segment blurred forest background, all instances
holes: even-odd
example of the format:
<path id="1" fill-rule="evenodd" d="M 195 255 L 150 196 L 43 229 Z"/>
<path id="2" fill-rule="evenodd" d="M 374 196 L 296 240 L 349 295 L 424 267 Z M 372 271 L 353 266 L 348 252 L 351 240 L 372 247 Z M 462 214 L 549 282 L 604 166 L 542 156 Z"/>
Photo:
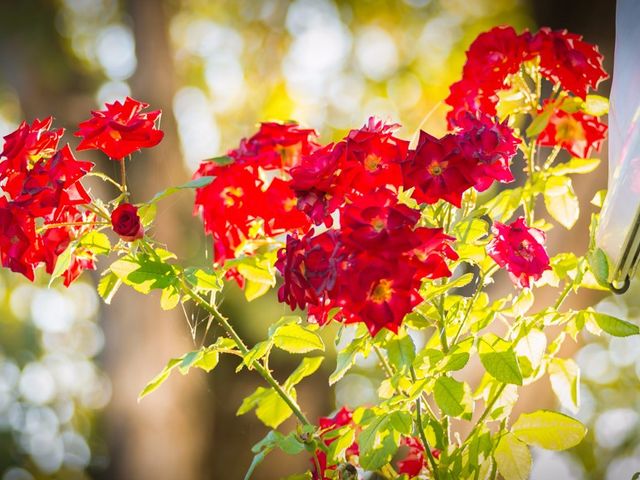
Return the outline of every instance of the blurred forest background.
<path id="1" fill-rule="evenodd" d="M 403 135 L 410 138 L 419 126 L 437 135 L 443 133 L 447 86 L 459 77 L 466 48 L 478 33 L 505 22 L 519 30 L 544 25 L 571 30 L 600 45 L 606 56 L 606 70 L 612 71 L 615 5 L 613 1 L 491 0 L 126 0 L 0 0 L 0 135 L 10 132 L 22 121 L 53 114 L 68 133 L 96 107 L 129 94 L 163 110 L 162 127 L 167 135 L 158 148 L 136 156 L 129 169 L 134 202 L 145 200 L 163 188 L 186 181 L 201 159 L 220 155 L 254 130 L 258 121 L 294 119 L 319 131 L 323 140 L 333 139 L 362 124 L 371 113 L 403 123 Z M 0 279 L 0 473 L 2 480 L 57 479 L 240 479 L 251 460 L 250 447 L 266 433 L 254 416 L 234 417 L 240 400 L 257 386 L 258 378 L 234 377 L 234 361 L 225 361 L 209 376 L 197 372 L 171 378 L 160 390 L 137 404 L 137 394 L 171 357 L 178 356 L 194 347 L 189 324 L 203 319 L 203 315 L 160 311 L 157 297 L 146 298 L 123 289 L 106 309 L 95 295 L 91 274 L 67 290 L 29 284 L 3 270 Z M 584 337 L 582 344 L 567 347 L 583 370 L 582 408 L 577 415 L 591 426 L 587 443 L 567 454 L 536 452 L 533 479 L 623 479 L 640 469 L 639 340 L 596 340 Z M 354 405 L 376 399 L 370 378 L 379 374 L 376 363 L 366 360 L 334 390 L 325 387 L 333 362 L 325 362 L 325 371 L 305 383 L 299 399 L 311 418 L 328 415 L 340 404 Z M 160 204 L 156 236 L 190 263 L 205 262 L 210 243 L 191 214 L 191 196 L 187 193 Z M 237 289 L 227 288 L 224 308 L 250 343 L 263 339 L 268 325 L 285 311 L 272 294 L 246 305 Z M 255 479 L 275 479 L 308 467 L 307 457 L 285 458 L 274 452 L 258 469 Z M 549 245 L 570 241 L 579 253 L 586 247 L 588 214 L 571 232 L 553 230 Z M 525 389 L 521 410 L 553 406 L 554 398 L 547 383 Z M 620 299 L 605 299 L 600 307 L 634 319 L 640 314 L 637 290 Z M 605 165 L 576 185 L 585 210 L 595 190 L 606 187 Z M 115 173 L 115 165 L 88 153 L 81 158 L 97 162 L 102 171 Z M 275 371 L 292 371 L 285 356 L 273 358 Z M 601 297 L 574 297 L 573 304 L 601 301 Z M 611 82 L 605 82 L 601 94 L 607 94 Z"/>

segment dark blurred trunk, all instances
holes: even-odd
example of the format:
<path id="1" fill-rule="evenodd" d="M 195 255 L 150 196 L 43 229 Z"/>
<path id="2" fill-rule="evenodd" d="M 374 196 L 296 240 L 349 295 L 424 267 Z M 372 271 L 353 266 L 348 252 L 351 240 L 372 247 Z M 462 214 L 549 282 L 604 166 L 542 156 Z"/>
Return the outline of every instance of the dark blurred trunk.
<path id="1" fill-rule="evenodd" d="M 109 408 L 110 450 L 114 458 L 108 478 L 185 480 L 205 478 L 203 471 L 204 440 L 207 432 L 209 406 L 204 406 L 205 378 L 201 373 L 195 372 L 185 377 L 178 375 L 170 379 L 156 392 L 138 404 L 135 399 L 142 387 L 172 358 L 194 349 L 182 309 L 160 310 L 158 295 L 143 296 L 128 289 L 122 289 L 116 296 L 113 304 L 106 312 L 108 370 L 113 382 L 113 399 Z M 128 164 L 128 182 L 133 193 L 133 202 L 145 201 L 166 187 L 184 182 L 188 177 L 182 161 L 175 119 L 172 114 L 172 102 L 175 91 L 173 60 L 168 33 L 170 14 L 167 10 L 167 2 L 144 1 L 129 1 L 128 8 L 133 24 L 138 62 L 138 68 L 132 82 L 132 96 L 163 110 L 161 127 L 166 135 L 159 146 L 133 158 Z M 182 228 L 183 219 L 191 217 L 188 194 L 161 204 L 153 236 L 181 257 L 188 246 L 187 236 L 189 231 Z"/>

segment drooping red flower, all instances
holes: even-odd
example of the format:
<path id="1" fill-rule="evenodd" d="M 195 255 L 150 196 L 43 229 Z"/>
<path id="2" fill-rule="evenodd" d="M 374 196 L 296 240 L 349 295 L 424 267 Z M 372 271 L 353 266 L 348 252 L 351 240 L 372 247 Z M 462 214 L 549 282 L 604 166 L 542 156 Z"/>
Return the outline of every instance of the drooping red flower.
<path id="1" fill-rule="evenodd" d="M 140 218 L 138 214 L 138 208 L 131 204 L 127 203 L 121 203 L 111 214 L 111 224 L 114 231 L 116 233 L 124 240 L 130 242 L 143 238 L 144 234 L 144 229 Z"/>
<path id="2" fill-rule="evenodd" d="M 315 141 L 317 135 L 314 130 L 300 128 L 297 123 L 266 122 L 261 124 L 258 132 L 251 137 L 243 139 L 237 149 L 231 150 L 228 154 L 236 163 L 262 168 L 266 170 L 281 169 L 287 169 L 299 164 L 303 155 L 308 155 L 320 147 Z"/>
<path id="3" fill-rule="evenodd" d="M 397 461 L 397 473 L 407 475 L 410 479 L 418 476 L 426 465 L 426 456 L 424 447 L 418 438 L 402 436 L 400 445 L 403 450 L 406 450 L 406 454 L 401 459 Z"/>
<path id="4" fill-rule="evenodd" d="M 332 431 L 348 425 L 355 428 L 356 426 L 352 418 L 353 412 L 346 406 L 340 409 L 333 417 L 321 417 L 319 420 L 320 433 L 321 437 Z M 328 480 L 326 474 L 326 470 L 335 470 L 337 466 L 331 465 L 327 465 L 327 460 L 326 453 L 319 449 L 315 452 L 320 468 L 320 472 L 318 472 L 314 461 L 314 466 L 312 472 L 312 478 L 315 480 Z M 346 450 L 345 455 L 348 461 L 359 454 L 359 447 L 355 440 Z M 333 438 L 322 439 L 327 447 L 336 440 Z"/>
<path id="5" fill-rule="evenodd" d="M 550 119 L 547 125 L 537 138 L 537 144 L 544 146 L 554 146 L 558 145 L 565 149 L 575 157 L 586 158 L 590 155 L 593 149 L 599 151 L 606 136 L 607 125 L 603 123 L 596 117 L 580 112 L 569 113 L 560 109 L 556 109 Z"/>
<path id="6" fill-rule="evenodd" d="M 590 89 L 596 89 L 601 81 L 607 79 L 608 75 L 602 65 L 603 57 L 599 52 L 597 46 L 583 41 L 582 36 L 570 33 L 565 30 L 558 30 L 554 31 L 544 26 L 530 38 L 528 49 L 530 55 L 540 55 L 540 70 L 542 75 L 552 82 L 561 84 L 563 88 L 572 92 L 584 99 Z"/>
<path id="7" fill-rule="evenodd" d="M 450 87 L 450 94 L 445 100 L 446 104 L 452 107 L 452 110 L 447 113 L 447 120 L 449 127 L 453 128 L 458 125 L 459 119 L 465 117 L 469 114 L 477 115 L 482 114 L 493 116 L 497 114 L 496 107 L 500 99 L 495 91 L 508 88 L 506 84 L 498 88 L 486 88 L 481 84 L 481 79 L 474 78 L 472 79 L 464 78 L 459 81 L 454 83 Z"/>
<path id="8" fill-rule="evenodd" d="M 362 128 L 353 130 L 335 147 L 341 152 L 342 177 L 348 177 L 351 189 L 360 194 L 366 194 L 381 187 L 392 185 L 396 187 L 402 185 L 402 174 L 400 164 L 405 159 L 409 143 L 392 135 L 400 126 L 396 124 L 388 124 L 374 117 L 370 117 L 368 121 Z"/>
<path id="9" fill-rule="evenodd" d="M 497 222 L 493 225 L 492 230 L 494 237 L 487 247 L 488 254 L 500 267 L 506 268 L 513 282 L 521 288 L 529 288 L 531 279 L 537 280 L 542 276 L 543 272 L 550 269 L 550 259 L 544 247 L 546 236 L 541 230 L 526 225 L 523 216 L 518 219 L 508 225 Z"/>
<path id="10" fill-rule="evenodd" d="M 54 212 L 61 212 L 64 207 L 86 204 L 90 202 L 90 197 L 80 182 L 81 178 L 94 166 L 89 162 L 84 162 L 76 160 L 69 146 L 65 145 L 62 149 L 57 152 L 50 158 L 42 158 L 30 169 L 24 172 L 21 179 L 21 189 L 14 194 L 12 202 L 27 209 L 32 216 L 50 219 L 55 216 Z"/>
<path id="11" fill-rule="evenodd" d="M 404 183 L 405 187 L 415 187 L 414 198 L 420 202 L 432 204 L 442 199 L 460 208 L 463 193 L 474 185 L 473 175 L 476 161 L 462 155 L 455 135 L 450 134 L 438 139 L 421 130 L 419 141 L 415 150 L 410 151 L 406 162 L 402 164 L 403 169 Z"/>
<path id="12" fill-rule="evenodd" d="M 299 239 L 291 235 L 287 236 L 286 247 L 278 251 L 278 259 L 274 267 L 283 275 L 284 281 L 278 292 L 278 298 L 280 302 L 287 303 L 293 311 L 296 307 L 303 309 L 309 304 L 318 306 L 324 304 L 324 300 L 335 290 L 339 275 L 339 269 L 344 258 L 344 254 L 338 231 L 330 230 L 315 236 L 312 229 L 308 234 Z"/>
<path id="13" fill-rule="evenodd" d="M 149 108 L 148 104 L 126 97 L 124 102 L 115 101 L 114 103 L 105 105 L 105 110 L 97 111 L 92 111 L 92 118 L 79 124 L 79 129 L 74 135 L 83 138 L 76 150 L 99 149 L 112 159 L 119 161 L 138 150 L 155 146 L 162 140 L 164 133 L 155 126 L 161 115 L 161 111 L 157 110 L 143 113 L 142 110 Z"/>
<path id="14" fill-rule="evenodd" d="M 332 222 L 330 215 L 344 202 L 344 195 L 346 190 L 345 183 L 348 183 L 346 177 L 341 175 L 339 151 L 334 151 L 334 145 L 330 144 L 302 158 L 301 163 L 290 170 L 291 178 L 291 188 L 295 191 L 298 198 L 298 208 L 307 214 L 314 224 L 319 225 L 323 223 L 329 227 Z"/>
<path id="15" fill-rule="evenodd" d="M 397 196 L 385 188 L 356 199 L 342 209 L 340 218 L 343 231 L 344 241 L 356 248 L 377 251 L 382 255 L 388 254 L 397 255 L 417 246 L 420 242 L 412 232 L 420 217 L 420 212 L 398 203 Z"/>
<path id="16" fill-rule="evenodd" d="M 41 121 L 36 118 L 31 125 L 24 122 L 13 132 L 4 137 L 5 143 L 0 158 L 0 184 L 5 192 L 11 197 L 15 197 L 22 188 L 26 174 L 34 165 L 42 159 L 50 158 L 55 154 L 60 139 L 64 133 L 64 129 L 50 130 L 54 117 L 49 117 Z"/>
<path id="17" fill-rule="evenodd" d="M 30 280 L 34 281 L 34 263 L 37 259 L 37 250 L 39 243 L 36 234 L 34 219 L 22 208 L 9 203 L 5 198 L 0 197 L 0 259 L 3 266 L 15 272 L 20 273 Z"/>
<path id="18" fill-rule="evenodd" d="M 417 269 L 417 276 L 421 279 L 426 278 L 434 280 L 439 278 L 448 277 L 452 275 L 446 260 L 454 261 L 458 259 L 458 255 L 454 250 L 451 245 L 455 240 L 455 238 L 445 234 L 441 228 L 431 228 L 421 227 L 414 230 L 414 234 L 418 239 L 418 246 L 413 249 L 410 253 L 410 258 L 411 264 Z"/>
<path id="19" fill-rule="evenodd" d="M 494 181 L 505 183 L 512 182 L 514 178 L 510 169 L 510 162 L 517 152 L 520 141 L 515 135 L 513 131 L 505 122 L 499 123 L 486 116 L 476 116 L 468 114 L 460 118 L 458 125 L 461 129 L 457 134 L 458 144 L 463 155 L 467 158 L 473 159 L 476 164 L 473 171 L 474 188 L 479 191 L 483 191 L 489 188 Z"/>
<path id="20" fill-rule="evenodd" d="M 477 36 L 466 53 L 467 60 L 463 70 L 463 77 L 469 79 L 475 79 L 487 89 L 497 90 L 501 88 L 507 76 L 518 72 L 525 57 L 527 46 L 526 37 L 518 34 L 511 26 L 498 26 Z"/>

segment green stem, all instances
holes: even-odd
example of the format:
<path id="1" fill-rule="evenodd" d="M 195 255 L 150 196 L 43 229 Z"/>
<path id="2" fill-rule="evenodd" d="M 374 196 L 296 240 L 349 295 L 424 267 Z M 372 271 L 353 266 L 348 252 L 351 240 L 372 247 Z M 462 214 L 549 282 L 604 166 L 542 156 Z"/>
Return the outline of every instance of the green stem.
<path id="1" fill-rule="evenodd" d="M 214 305 L 209 303 L 191 288 L 183 278 L 180 283 L 183 289 L 194 301 L 198 305 L 209 313 L 227 333 L 232 339 L 244 357 L 249 353 L 249 349 L 241 338 L 225 317 L 220 313 Z M 287 393 L 266 368 L 257 361 L 253 361 L 251 365 L 276 392 L 289 407 L 302 424 L 306 425 L 310 425 L 310 423 L 293 398 Z"/>
<path id="2" fill-rule="evenodd" d="M 424 431 L 424 428 L 422 418 L 422 399 L 420 395 L 416 400 L 416 418 L 418 427 L 419 435 L 423 444 L 426 453 L 432 468 L 434 474 L 434 478 L 438 480 L 438 476 L 437 465 Z M 415 373 L 415 369 L 411 366 L 410 370 L 411 378 L 415 384 L 417 377 Z M 429 408 L 427 401 L 425 399 L 425 405 Z M 434 420 L 433 412 L 430 412 Z"/>
<path id="3" fill-rule="evenodd" d="M 534 188 L 535 182 L 535 159 L 534 161 L 536 146 L 535 139 L 531 139 L 531 144 L 526 156 L 527 158 L 527 165 L 529 178 L 529 182 L 532 189 Z M 536 197 L 534 193 L 530 192 L 529 198 L 525 205 L 526 206 L 525 211 L 526 221 L 528 225 L 532 225 L 534 219 L 535 199 Z"/>
<path id="4" fill-rule="evenodd" d="M 377 345 L 373 345 L 374 352 L 375 352 L 383 367 L 387 376 L 387 377 L 391 378 L 394 374 L 392 369 L 390 365 L 380 349 Z"/>
<path id="5" fill-rule="evenodd" d="M 446 354 L 450 350 L 447 342 L 446 331 L 446 323 L 444 307 L 444 297 L 445 296 L 441 295 L 438 303 L 439 319 L 438 324 L 440 341 L 442 345 L 443 352 Z"/>
<path id="6" fill-rule="evenodd" d="M 421 398 L 419 396 L 416 401 L 416 416 L 418 427 L 419 434 L 429 461 L 431 465 L 433 473 L 435 480 L 439 480 L 439 476 L 437 468 L 437 464 L 431 450 L 431 448 L 426 437 L 422 420 L 421 408 L 422 408 L 421 402 Z"/>
<path id="7" fill-rule="evenodd" d="M 125 160 L 124 158 L 120 160 L 120 162 L 121 186 L 121 190 L 123 194 L 123 196 L 127 197 L 128 195 L 127 185 L 126 180 L 126 169 Z"/>
<path id="8" fill-rule="evenodd" d="M 480 427 L 484 422 L 490 413 L 493 407 L 506 387 L 506 384 L 502 384 L 495 393 L 494 397 L 489 400 L 485 409 L 483 413 L 476 423 L 472 429 L 463 445 L 467 443 L 475 434 Z"/>
<path id="9" fill-rule="evenodd" d="M 571 291 L 574 282 L 566 281 L 565 287 L 556 301 L 554 305 L 554 310 L 558 310 Z"/>
<path id="10" fill-rule="evenodd" d="M 49 229 L 54 228 L 64 227 L 79 226 L 89 225 L 96 226 L 104 226 L 109 225 L 109 223 L 103 222 L 61 222 L 63 223 L 58 223 L 44 224 L 42 227 L 38 228 L 38 232 Z"/>

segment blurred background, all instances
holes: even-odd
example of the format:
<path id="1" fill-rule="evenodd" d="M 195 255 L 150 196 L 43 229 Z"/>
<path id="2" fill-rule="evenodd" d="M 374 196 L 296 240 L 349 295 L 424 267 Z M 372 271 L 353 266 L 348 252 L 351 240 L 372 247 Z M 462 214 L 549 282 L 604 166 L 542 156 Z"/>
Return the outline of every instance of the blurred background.
<path id="1" fill-rule="evenodd" d="M 402 134 L 410 138 L 426 117 L 425 129 L 437 135 L 444 133 L 448 85 L 459 78 L 466 48 L 478 33 L 508 22 L 518 30 L 546 25 L 570 30 L 599 45 L 606 56 L 606 70 L 612 71 L 615 5 L 613 1 L 439 0 L 181 0 L 0 0 L 0 134 L 10 133 L 22 120 L 55 115 L 57 124 L 73 132 L 76 124 L 105 102 L 131 95 L 163 110 L 162 127 L 167 136 L 158 148 L 136 156 L 129 169 L 134 201 L 149 199 L 157 190 L 186 181 L 201 159 L 223 154 L 253 132 L 258 121 L 294 119 L 319 131 L 324 142 L 338 138 L 373 114 L 402 123 Z M 146 298 L 122 289 L 106 309 L 93 290 L 96 275 L 86 275 L 68 290 L 48 289 L 44 283 L 30 284 L 3 270 L 0 274 L 0 479 L 241 479 L 251 459 L 250 446 L 263 437 L 266 429 L 252 416 L 234 417 L 242 398 L 259 385 L 259 378 L 234 376 L 235 362 L 225 358 L 211 376 L 198 372 L 173 377 L 155 393 L 137 404 L 138 391 L 172 358 L 194 348 L 189 327 L 203 318 L 188 316 L 181 310 L 161 312 L 157 297 Z M 568 453 L 535 452 L 533 479 L 625 479 L 640 468 L 640 339 L 607 340 L 584 336 L 579 344 L 567 345 L 565 355 L 575 355 L 583 373 L 582 406 L 577 415 L 591 427 L 587 443 Z M 375 362 L 364 361 L 335 389 L 326 388 L 326 380 L 334 365 L 329 358 L 320 373 L 301 385 L 299 397 L 311 419 L 330 414 L 337 405 L 355 405 L 375 400 L 375 379 L 379 374 Z M 209 242 L 191 211 L 192 197 L 187 193 L 160 203 L 155 235 L 188 262 L 205 262 Z M 250 344 L 264 338 L 267 326 L 286 311 L 271 294 L 248 305 L 232 286 L 225 293 L 225 309 Z M 588 201 L 598 189 L 606 187 L 605 164 L 594 174 L 575 179 L 584 212 L 578 225 L 570 232 L 554 229 L 550 235 L 550 251 L 570 243 L 572 251 L 583 252 L 587 244 Z M 617 299 L 585 295 L 572 297 L 573 307 L 602 301 L 601 309 L 634 319 L 640 315 L 639 290 Z M 275 451 L 257 470 L 255 479 L 275 479 L 305 469 L 309 463 L 306 457 L 284 457 Z M 520 410 L 555 406 L 555 399 L 546 380 L 524 389 Z M 273 355 L 274 370 L 288 372 L 295 368 L 286 356 Z M 115 173 L 115 165 L 89 153 L 81 158 L 97 162 L 102 172 Z M 600 93 L 607 95 L 611 82 L 605 82 Z M 77 145 L 70 133 L 65 140 Z"/>

